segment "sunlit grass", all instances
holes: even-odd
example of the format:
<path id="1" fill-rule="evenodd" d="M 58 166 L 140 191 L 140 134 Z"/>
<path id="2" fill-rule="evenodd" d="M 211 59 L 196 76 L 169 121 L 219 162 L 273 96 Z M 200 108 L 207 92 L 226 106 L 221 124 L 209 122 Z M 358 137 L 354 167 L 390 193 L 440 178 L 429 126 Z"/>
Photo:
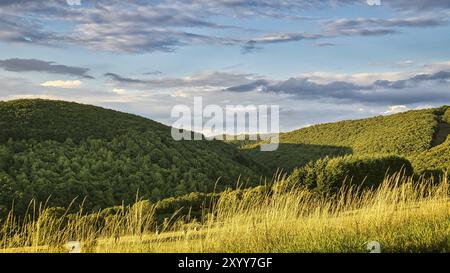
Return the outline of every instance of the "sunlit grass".
<path id="1" fill-rule="evenodd" d="M 139 202 L 128 209 L 124 209 L 102 221 L 99 214 L 85 215 L 82 210 L 72 217 L 55 217 L 45 213 L 44 209 L 40 207 L 41 217 L 29 216 L 24 219 L 18 219 L 12 214 L 1 224 L 0 243 L 3 252 L 65 252 L 64 243 L 73 240 L 81 241 L 83 252 L 367 252 L 366 247 L 369 241 L 379 241 L 383 252 L 450 252 L 450 215 L 449 184 L 446 178 L 434 184 L 429 181 L 414 182 L 409 178 L 396 175 L 385 179 L 381 186 L 376 189 L 363 191 L 356 188 L 344 188 L 333 198 L 326 198 L 303 189 L 280 189 L 260 194 L 254 194 L 237 198 L 233 193 L 223 194 L 217 202 L 210 210 L 203 222 L 184 223 L 176 220 L 176 215 L 166 223 L 158 226 L 154 221 L 154 207 L 147 202 Z M 280 177 L 278 184 L 283 185 L 283 181 Z"/>

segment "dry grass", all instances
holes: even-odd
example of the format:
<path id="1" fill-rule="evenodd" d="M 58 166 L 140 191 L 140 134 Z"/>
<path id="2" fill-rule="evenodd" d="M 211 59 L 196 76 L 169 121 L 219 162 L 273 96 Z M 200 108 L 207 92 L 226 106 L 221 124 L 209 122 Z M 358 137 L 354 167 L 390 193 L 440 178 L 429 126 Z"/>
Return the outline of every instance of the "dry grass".
<path id="1" fill-rule="evenodd" d="M 160 232 L 156 233 L 156 225 L 153 220 L 154 209 L 146 202 L 138 202 L 128 210 L 121 210 L 101 223 L 99 214 L 84 215 L 82 211 L 67 221 L 67 217 L 53 217 L 44 213 L 39 217 L 28 217 L 22 224 L 12 215 L 1 225 L 0 244 L 3 252 L 65 252 L 64 243 L 70 240 L 80 240 L 84 252 L 367 252 L 366 247 L 367 243 L 374 240 L 381 243 L 383 252 L 450 252 L 450 215 L 449 184 L 446 178 L 437 185 L 425 180 L 420 183 L 413 183 L 412 179 L 397 175 L 386 179 L 378 189 L 362 191 L 355 188 L 343 188 L 334 199 L 325 198 L 303 189 L 280 190 L 266 194 L 245 196 L 239 199 L 230 194 L 222 195 L 203 224 L 187 223 L 172 221 L 159 228 Z"/>

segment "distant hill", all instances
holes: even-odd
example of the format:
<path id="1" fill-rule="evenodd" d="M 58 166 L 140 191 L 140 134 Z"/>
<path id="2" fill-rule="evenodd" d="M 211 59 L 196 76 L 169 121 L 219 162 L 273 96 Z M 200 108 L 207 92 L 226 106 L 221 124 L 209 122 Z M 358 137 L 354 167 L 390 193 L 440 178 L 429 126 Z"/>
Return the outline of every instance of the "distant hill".
<path id="1" fill-rule="evenodd" d="M 217 141 L 174 141 L 170 134 L 170 127 L 142 117 L 93 106 L 61 101 L 37 100 L 0 101 L 0 213 L 6 213 L 13 203 L 16 210 L 20 212 L 25 211 L 29 201 L 34 198 L 44 202 L 48 197 L 50 206 L 66 206 L 76 197 L 78 205 L 86 196 L 85 208 L 97 209 L 135 201 L 136 196 L 153 200 L 158 200 L 166 197 L 182 195 L 191 192 L 209 192 L 235 186 L 240 177 L 242 182 L 251 185 L 258 184 L 261 176 L 266 170 L 232 145 Z"/>
<path id="2" fill-rule="evenodd" d="M 258 143 L 244 145 L 244 148 L 252 158 L 274 170 L 278 168 L 290 170 L 326 156 L 339 156 L 347 154 L 392 154 L 404 156 L 410 156 L 425 152 L 432 148 L 437 137 L 444 113 L 447 107 L 433 109 L 417 110 L 386 116 L 381 116 L 365 119 L 344 121 L 317 125 L 286 133 L 280 135 L 280 147 L 278 151 L 270 153 L 259 152 Z"/>

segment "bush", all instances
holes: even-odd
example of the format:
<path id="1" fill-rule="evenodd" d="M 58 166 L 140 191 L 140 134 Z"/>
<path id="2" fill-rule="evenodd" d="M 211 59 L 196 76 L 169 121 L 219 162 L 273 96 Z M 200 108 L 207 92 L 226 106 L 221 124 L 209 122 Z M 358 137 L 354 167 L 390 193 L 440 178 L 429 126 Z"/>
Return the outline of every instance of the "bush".
<path id="1" fill-rule="evenodd" d="M 405 175 L 413 175 L 413 169 L 411 164 L 408 160 L 401 157 L 390 155 L 379 155 L 375 156 L 347 156 L 335 158 L 326 158 L 310 163 L 305 166 L 294 171 L 289 180 L 297 184 L 317 191 L 326 194 L 335 193 L 342 185 L 351 185 L 367 187 L 371 187 L 378 186 L 387 175 L 392 175 L 398 172 L 403 171 Z"/>
<path id="2" fill-rule="evenodd" d="M 213 198 L 217 196 L 217 194 L 211 193 L 206 193 L 194 192 L 189 194 L 177 197 L 172 197 L 161 200 L 156 203 L 155 212 L 157 222 L 160 223 L 164 222 L 165 219 L 169 219 L 176 213 L 177 218 L 184 216 L 186 216 L 191 219 L 203 220 L 201 219 L 205 209 L 209 207 L 211 203 Z"/>

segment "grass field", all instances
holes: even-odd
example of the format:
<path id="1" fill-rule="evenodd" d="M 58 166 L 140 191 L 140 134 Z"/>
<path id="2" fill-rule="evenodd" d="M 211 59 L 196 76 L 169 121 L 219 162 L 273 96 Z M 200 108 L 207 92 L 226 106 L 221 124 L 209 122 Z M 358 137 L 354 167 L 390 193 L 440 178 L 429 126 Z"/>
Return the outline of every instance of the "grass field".
<path id="1" fill-rule="evenodd" d="M 83 252 L 342 252 L 367 252 L 366 246 L 369 241 L 379 241 L 383 252 L 450 252 L 450 215 L 449 184 L 445 178 L 438 184 L 424 181 L 414 184 L 411 179 L 396 175 L 391 177 L 387 177 L 382 185 L 376 189 L 361 191 L 355 188 L 342 189 L 334 198 L 325 198 L 303 189 L 278 190 L 270 193 L 236 198 L 231 195 L 223 195 L 211 210 L 203 223 L 196 222 L 184 223 L 177 221 L 175 216 L 162 226 L 156 227 L 153 218 L 153 209 L 148 203 L 139 202 L 125 213 L 119 213 L 100 225 L 95 213 L 87 216 L 81 212 L 68 220 L 63 217 L 48 216 L 44 213 L 34 221 L 31 217 L 22 224 L 17 224 L 17 218 L 11 215 L 2 225 L 0 244 L 3 252 L 67 252 L 63 245 L 69 240 L 81 240 Z M 279 178 L 278 185 L 283 185 L 283 180 Z"/>

